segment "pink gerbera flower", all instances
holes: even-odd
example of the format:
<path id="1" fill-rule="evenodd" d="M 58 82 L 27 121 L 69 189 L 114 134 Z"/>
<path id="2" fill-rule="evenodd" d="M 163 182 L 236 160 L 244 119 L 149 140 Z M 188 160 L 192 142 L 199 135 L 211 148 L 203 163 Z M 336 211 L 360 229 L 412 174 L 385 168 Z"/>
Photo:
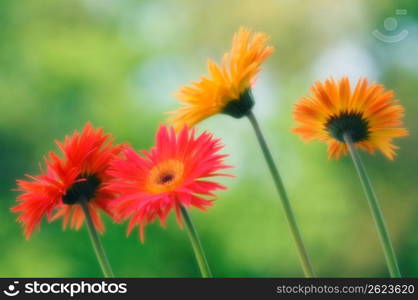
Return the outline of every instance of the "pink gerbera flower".
<path id="1" fill-rule="evenodd" d="M 45 161 L 46 167 L 38 176 L 27 175 L 28 180 L 17 180 L 19 195 L 17 199 L 18 204 L 10 210 L 19 214 L 18 221 L 22 223 L 25 237 L 29 238 L 45 216 L 49 222 L 62 217 L 64 229 L 68 225 L 75 229 L 79 229 L 85 221 L 85 216 L 79 203 L 86 201 L 95 229 L 101 234 L 104 230 L 104 225 L 99 213 L 100 209 L 111 216 L 112 214 L 109 208 L 109 203 L 115 197 L 104 188 L 105 182 L 110 179 L 106 171 L 109 165 L 109 161 L 121 151 L 124 145 L 113 145 L 113 136 L 104 133 L 102 129 L 95 129 L 88 122 L 81 133 L 76 131 L 71 136 L 67 136 L 63 142 L 56 142 L 62 153 L 62 157 L 51 151 Z"/>
<path id="2" fill-rule="evenodd" d="M 180 211 L 181 206 L 188 207 L 192 206 L 204 210 L 209 206 L 216 197 L 213 191 L 227 188 L 222 185 L 206 178 L 217 176 L 231 176 L 218 172 L 224 169 L 231 168 L 222 161 L 227 155 L 217 153 L 223 148 L 219 139 L 214 139 L 211 134 L 205 132 L 196 137 L 195 130 L 190 130 L 185 126 L 177 135 L 174 129 L 161 126 L 156 137 L 156 145 L 149 152 L 143 151 L 141 156 L 131 148 L 127 148 L 123 151 L 124 157 L 118 157 L 112 161 L 108 173 L 114 180 L 109 183 L 107 189 L 120 195 L 114 202 L 114 213 L 121 220 L 130 218 L 128 229 L 128 235 L 137 224 L 140 228 L 139 233 L 142 242 L 144 238 L 144 226 L 158 218 L 162 226 L 165 226 L 166 217 L 173 209 L 176 213 L 177 221 L 182 226 Z"/>

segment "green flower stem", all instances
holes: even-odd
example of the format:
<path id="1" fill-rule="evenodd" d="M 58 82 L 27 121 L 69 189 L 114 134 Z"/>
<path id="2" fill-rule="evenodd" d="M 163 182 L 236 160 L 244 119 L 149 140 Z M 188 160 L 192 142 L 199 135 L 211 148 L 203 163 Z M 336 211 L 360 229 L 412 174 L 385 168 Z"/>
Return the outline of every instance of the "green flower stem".
<path id="1" fill-rule="evenodd" d="M 84 213 L 90 238 L 97 258 L 105 278 L 113 278 L 114 276 L 113 272 L 110 265 L 106 255 L 102 244 L 100 240 L 97 232 L 94 226 L 88 206 L 87 201 L 80 201 L 80 205 Z"/>
<path id="2" fill-rule="evenodd" d="M 296 246 L 299 256 L 301 265 L 303 269 L 305 276 L 309 278 L 315 276 L 314 272 L 299 229 L 297 223 L 295 216 L 292 210 L 291 204 L 279 173 L 261 130 L 257 121 L 254 115 L 251 110 L 247 114 L 247 116 L 254 129 L 257 138 L 272 176 L 275 185 L 278 193 L 282 202 L 286 217 L 292 233 Z"/>
<path id="3" fill-rule="evenodd" d="M 345 142 L 348 147 L 352 160 L 364 190 L 378 233 L 389 271 L 392 278 L 400 278 L 401 274 L 399 268 L 395 254 L 384 219 L 382 211 L 380 207 L 378 199 L 362 161 L 360 156 L 357 151 L 350 135 L 344 132 L 343 137 Z"/>
<path id="4" fill-rule="evenodd" d="M 213 277 L 210 270 L 206 257 L 199 238 L 194 225 L 188 212 L 186 208 L 181 205 L 180 208 L 182 217 L 184 221 L 185 227 L 191 243 L 201 274 L 203 278 L 211 278 Z"/>

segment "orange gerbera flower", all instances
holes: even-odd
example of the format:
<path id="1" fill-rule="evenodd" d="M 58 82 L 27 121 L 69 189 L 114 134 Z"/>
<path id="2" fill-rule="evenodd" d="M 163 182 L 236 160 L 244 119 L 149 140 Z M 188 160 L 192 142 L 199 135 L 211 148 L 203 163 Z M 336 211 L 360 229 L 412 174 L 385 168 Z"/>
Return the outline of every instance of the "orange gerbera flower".
<path id="1" fill-rule="evenodd" d="M 342 154 L 346 155 L 348 150 L 343 135 L 348 134 L 356 146 L 373 154 L 375 150 L 379 150 L 389 159 L 394 159 L 396 146 L 391 143 L 393 138 L 408 136 L 408 131 L 404 128 L 400 128 L 403 124 L 401 120 L 404 114 L 404 109 L 393 97 L 393 91 L 385 91 L 383 85 L 368 83 L 367 79 L 360 79 L 353 92 L 350 88 L 349 79 L 345 77 L 338 82 L 328 78 L 324 83 L 318 82 L 311 88 L 312 96 L 301 98 L 296 105 L 294 111 L 294 119 L 300 124 L 292 130 L 307 141 L 318 140 L 328 143 L 329 158 L 339 158 Z"/>
<path id="2" fill-rule="evenodd" d="M 18 197 L 18 205 L 12 208 L 13 212 L 19 213 L 18 221 L 23 224 L 25 237 L 29 238 L 44 216 L 50 221 L 63 217 L 63 227 L 65 228 L 69 223 L 72 228 L 79 229 L 83 224 L 85 217 L 80 205 L 75 205 L 82 201 L 86 201 L 95 227 L 98 232 L 103 232 L 104 226 L 98 211 L 99 209 L 111 215 L 108 205 L 114 195 L 104 189 L 104 184 L 109 178 L 106 172 L 110 160 L 121 151 L 122 146 L 112 146 L 112 135 L 104 134 L 101 129 L 94 129 L 88 122 L 81 133 L 75 131 L 71 137 L 66 137 L 63 143 L 57 141 L 56 143 L 63 153 L 63 158 L 52 152 L 49 153 L 49 157 L 45 159 L 46 170 L 36 176 L 26 175 L 31 180 L 18 180 L 18 189 L 21 193 Z"/>
<path id="3" fill-rule="evenodd" d="M 171 113 L 173 116 L 169 121 L 175 124 L 178 129 L 185 125 L 192 126 L 201 121 L 213 115 L 220 113 L 225 113 L 237 118 L 244 116 L 254 105 L 251 93 L 251 86 L 254 81 L 257 74 L 260 70 L 260 66 L 265 59 L 272 54 L 274 48 L 266 46 L 269 37 L 263 33 L 254 33 L 241 27 L 234 37 L 231 51 L 225 54 L 221 65 L 216 64 L 211 60 L 208 61 L 209 77 L 201 77 L 199 81 L 194 83 L 190 86 L 183 86 L 175 96 L 180 100 L 182 107 Z"/>
<path id="4" fill-rule="evenodd" d="M 218 153 L 223 147 L 218 139 L 214 139 L 211 134 L 205 132 L 197 136 L 194 130 L 189 130 L 186 126 L 177 135 L 172 128 L 161 126 L 156 137 L 156 146 L 148 152 L 142 150 L 142 156 L 128 146 L 123 152 L 125 156 L 114 159 L 108 172 L 114 179 L 109 182 L 108 189 L 121 196 L 114 201 L 113 205 L 116 216 L 121 219 L 129 219 L 128 235 L 137 224 L 142 242 L 144 238 L 144 226 L 158 218 L 163 226 L 167 216 L 174 209 L 180 226 L 182 223 L 180 212 L 180 206 L 195 207 L 202 210 L 211 205 L 215 197 L 214 191 L 221 189 L 226 189 L 226 187 L 210 179 L 216 176 L 230 176 L 219 172 L 230 167 L 223 162 L 226 155 Z"/>

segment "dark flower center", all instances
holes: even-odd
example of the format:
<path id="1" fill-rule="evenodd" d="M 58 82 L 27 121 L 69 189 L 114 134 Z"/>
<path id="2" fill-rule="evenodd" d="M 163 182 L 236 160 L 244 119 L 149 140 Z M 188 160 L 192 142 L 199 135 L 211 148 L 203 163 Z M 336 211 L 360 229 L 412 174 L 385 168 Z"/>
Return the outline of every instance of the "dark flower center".
<path id="1" fill-rule="evenodd" d="M 333 137 L 342 142 L 344 142 L 343 134 L 349 134 L 351 138 L 354 143 L 359 142 L 365 140 L 369 137 L 369 124 L 367 120 L 363 116 L 361 113 L 348 112 L 344 112 L 340 114 L 329 118 L 325 126 L 328 131 Z"/>
<path id="2" fill-rule="evenodd" d="M 102 181 L 95 175 L 89 175 L 85 176 L 81 175 L 76 179 L 84 179 L 83 181 L 79 181 L 75 183 L 67 190 L 65 195 L 62 198 L 63 203 L 70 205 L 78 203 L 81 201 L 88 201 L 95 197 L 96 192 Z"/>
<path id="3" fill-rule="evenodd" d="M 251 110 L 254 105 L 253 95 L 252 94 L 251 89 L 248 89 L 242 93 L 239 97 L 238 99 L 233 100 L 229 101 L 225 107 L 223 108 L 222 113 L 229 115 L 235 118 L 240 118 L 246 115 Z"/>
<path id="4" fill-rule="evenodd" d="M 159 179 L 159 182 L 157 183 L 161 184 L 165 184 L 170 182 L 174 179 L 174 175 L 169 173 L 165 173 L 167 174 L 163 174 Z"/>

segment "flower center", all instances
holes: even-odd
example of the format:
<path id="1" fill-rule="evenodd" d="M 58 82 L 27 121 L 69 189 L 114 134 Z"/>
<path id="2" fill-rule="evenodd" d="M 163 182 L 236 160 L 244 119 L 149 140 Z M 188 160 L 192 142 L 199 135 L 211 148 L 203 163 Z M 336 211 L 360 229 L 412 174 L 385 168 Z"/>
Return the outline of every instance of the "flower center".
<path id="1" fill-rule="evenodd" d="M 170 182 L 174 179 L 174 175 L 172 174 L 165 174 L 167 175 L 162 175 L 162 177 L 160 179 L 159 184 L 168 184 Z"/>
<path id="2" fill-rule="evenodd" d="M 353 142 L 359 142 L 365 140 L 369 137 L 369 122 L 365 119 L 361 113 L 349 112 L 344 112 L 340 114 L 329 118 L 325 126 L 328 132 L 336 139 L 344 143 L 344 139 L 343 137 L 344 133 L 350 134 Z"/>
<path id="3" fill-rule="evenodd" d="M 181 185 L 183 181 L 184 165 L 181 161 L 174 159 L 170 159 L 160 163 L 152 168 L 149 174 L 147 181 L 147 190 L 153 194 L 157 194 L 166 192 L 170 192 L 174 190 Z"/>
<path id="4" fill-rule="evenodd" d="M 94 198 L 97 190 L 101 183 L 101 180 L 97 176 L 93 174 L 94 175 L 80 175 L 77 179 L 78 181 L 73 184 L 66 192 L 66 193 L 62 198 L 63 203 L 70 205 L 76 204 L 82 201 L 89 201 Z"/>

